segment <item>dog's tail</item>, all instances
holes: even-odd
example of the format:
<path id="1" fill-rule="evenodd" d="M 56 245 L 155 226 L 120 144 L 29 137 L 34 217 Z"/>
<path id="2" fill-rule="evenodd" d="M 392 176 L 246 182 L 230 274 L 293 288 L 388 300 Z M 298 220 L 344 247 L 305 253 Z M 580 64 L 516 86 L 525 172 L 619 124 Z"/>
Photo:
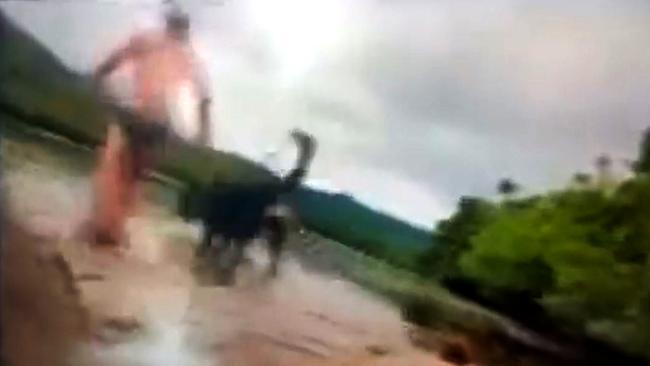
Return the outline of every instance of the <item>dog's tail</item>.
<path id="1" fill-rule="evenodd" d="M 301 184 L 308 171 L 316 149 L 316 141 L 311 135 L 299 130 L 295 130 L 290 134 L 297 144 L 298 150 L 298 158 L 295 167 L 286 176 L 282 178 L 281 187 L 282 185 L 282 192 L 289 192 L 295 189 L 299 185 Z"/>

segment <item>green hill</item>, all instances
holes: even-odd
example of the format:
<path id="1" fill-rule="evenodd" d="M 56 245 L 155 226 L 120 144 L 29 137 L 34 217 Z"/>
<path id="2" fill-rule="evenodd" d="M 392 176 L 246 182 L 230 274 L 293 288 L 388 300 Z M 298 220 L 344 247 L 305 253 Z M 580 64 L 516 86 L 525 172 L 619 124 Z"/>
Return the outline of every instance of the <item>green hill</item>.
<path id="1" fill-rule="evenodd" d="M 405 222 L 367 207 L 347 194 L 334 194 L 304 187 L 292 195 L 293 204 L 303 220 L 310 223 L 317 230 L 339 241 L 364 250 L 376 248 L 391 249 L 409 251 L 417 251 L 430 246 L 432 242 L 430 232 L 425 230 L 414 227 Z"/>

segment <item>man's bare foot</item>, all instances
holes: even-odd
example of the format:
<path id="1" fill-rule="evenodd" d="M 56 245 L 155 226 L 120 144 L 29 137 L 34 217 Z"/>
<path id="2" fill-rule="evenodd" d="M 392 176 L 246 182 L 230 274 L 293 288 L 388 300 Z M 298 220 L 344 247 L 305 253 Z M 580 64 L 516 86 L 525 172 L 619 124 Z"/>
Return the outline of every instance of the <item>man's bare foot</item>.
<path id="1" fill-rule="evenodd" d="M 105 246 L 110 247 L 117 246 L 119 241 L 112 235 L 108 232 L 108 231 L 99 229 L 95 231 L 94 236 L 94 244 L 100 246 Z"/>
<path id="2" fill-rule="evenodd" d="M 94 226 L 91 220 L 83 220 L 76 229 L 73 234 L 73 238 L 80 241 L 89 242 L 95 240 L 94 235 L 95 233 Z"/>
<path id="3" fill-rule="evenodd" d="M 111 249 L 111 254 L 112 254 L 116 257 L 121 258 L 125 257 L 129 249 L 122 245 L 119 245 Z"/>
<path id="4" fill-rule="evenodd" d="M 124 257 L 130 248 L 130 242 L 124 238 L 121 240 L 117 239 L 106 231 L 102 230 L 96 230 L 95 233 L 93 243 L 96 248 L 105 250 L 111 254 L 115 256 L 120 258 Z"/>

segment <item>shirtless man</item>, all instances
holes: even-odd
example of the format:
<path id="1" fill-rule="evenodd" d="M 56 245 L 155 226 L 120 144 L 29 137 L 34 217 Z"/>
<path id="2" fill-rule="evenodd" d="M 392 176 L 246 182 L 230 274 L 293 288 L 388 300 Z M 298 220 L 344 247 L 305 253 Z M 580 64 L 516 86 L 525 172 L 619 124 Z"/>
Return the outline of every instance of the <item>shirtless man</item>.
<path id="1" fill-rule="evenodd" d="M 133 67 L 135 93 L 132 108 L 111 106 L 110 118 L 105 144 L 99 153 L 99 165 L 95 175 L 94 241 L 98 244 L 108 244 L 118 246 L 123 243 L 125 222 L 133 210 L 138 197 L 139 182 L 148 169 L 152 168 L 156 162 L 168 136 L 170 113 L 169 96 L 188 82 L 193 85 L 197 99 L 198 122 L 200 131 L 196 143 L 207 144 L 209 140 L 209 112 L 210 98 L 197 65 L 197 58 L 189 43 L 189 20 L 187 15 L 178 8 L 173 8 L 165 14 L 165 31 L 134 34 L 125 45 L 115 50 L 94 72 L 95 85 L 101 91 L 105 79 L 118 67 L 130 62 Z"/>

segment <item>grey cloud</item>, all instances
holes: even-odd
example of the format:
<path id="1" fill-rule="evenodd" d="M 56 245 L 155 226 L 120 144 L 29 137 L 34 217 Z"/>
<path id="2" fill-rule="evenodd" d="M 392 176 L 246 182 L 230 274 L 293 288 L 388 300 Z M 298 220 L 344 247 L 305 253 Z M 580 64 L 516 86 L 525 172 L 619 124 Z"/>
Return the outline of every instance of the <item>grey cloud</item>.
<path id="1" fill-rule="evenodd" d="M 506 12 L 502 20 L 493 25 L 483 23 L 479 33 L 472 24 L 473 18 L 464 18 L 452 27 L 448 48 L 438 52 L 426 51 L 428 34 L 406 34 L 412 29 L 406 22 L 397 29 L 376 28 L 372 30 L 380 41 L 370 44 L 363 72 L 369 86 L 381 99 L 389 120 L 392 147 L 383 153 L 377 151 L 377 163 L 429 183 L 454 197 L 464 193 L 488 194 L 499 177 L 512 175 L 536 189 L 562 184 L 576 169 L 588 168 L 596 154 L 606 151 L 618 156 L 634 154 L 641 129 L 645 126 L 648 109 L 645 97 L 650 90 L 649 73 L 650 58 L 642 46 L 649 36 L 648 13 L 616 12 L 614 16 L 606 11 L 613 3 L 601 2 L 602 11 L 575 11 L 591 9 L 585 3 L 576 8 L 566 9 L 560 5 L 543 7 L 557 12 L 550 17 L 531 12 L 532 5 L 513 8 L 514 14 Z M 436 134 L 449 137 L 449 131 L 464 144 L 446 143 L 435 138 Z M 423 12 L 430 6 L 421 2 Z"/>

